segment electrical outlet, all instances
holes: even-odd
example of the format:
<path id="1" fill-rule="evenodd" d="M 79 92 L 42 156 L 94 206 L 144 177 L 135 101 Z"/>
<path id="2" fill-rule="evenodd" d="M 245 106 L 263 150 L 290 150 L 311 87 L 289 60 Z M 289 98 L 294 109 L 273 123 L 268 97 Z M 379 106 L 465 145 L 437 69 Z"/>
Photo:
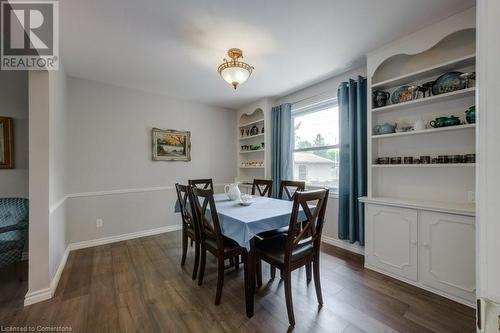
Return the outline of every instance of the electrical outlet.
<path id="1" fill-rule="evenodd" d="M 475 203 L 475 191 L 468 191 L 467 194 L 467 201 L 470 203 Z"/>
<path id="2" fill-rule="evenodd" d="M 96 219 L 96 228 L 102 228 L 103 226 L 103 220 L 101 219 Z"/>

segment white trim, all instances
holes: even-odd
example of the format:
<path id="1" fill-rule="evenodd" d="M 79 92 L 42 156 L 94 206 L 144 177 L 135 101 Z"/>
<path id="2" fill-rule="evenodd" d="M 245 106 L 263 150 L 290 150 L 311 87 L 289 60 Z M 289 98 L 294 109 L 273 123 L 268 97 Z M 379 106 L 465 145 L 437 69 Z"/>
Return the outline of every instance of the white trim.
<path id="1" fill-rule="evenodd" d="M 179 224 L 180 225 L 175 225 L 162 227 L 158 228 L 135 232 L 119 235 L 106 237 L 97 239 L 84 241 L 75 243 L 68 244 L 70 251 L 112 243 L 127 240 L 149 236 L 180 230 L 183 226 Z"/>
<path id="2" fill-rule="evenodd" d="M 46 288 L 27 293 L 24 300 L 24 306 L 29 306 L 29 305 L 44 301 L 49 299 L 52 298 L 52 290 L 49 286 L 49 288 Z"/>
<path id="3" fill-rule="evenodd" d="M 149 236 L 180 230 L 182 229 L 182 224 L 170 226 L 147 230 L 103 238 L 68 244 L 55 274 L 51 281 L 50 287 L 35 291 L 29 292 L 25 295 L 24 306 L 28 306 L 40 302 L 51 299 L 55 293 L 61 276 L 66 264 L 68 256 L 71 251 L 85 248 L 107 244 L 126 240 Z"/>
<path id="4" fill-rule="evenodd" d="M 358 242 L 353 244 L 346 241 L 345 241 L 331 237 L 326 236 L 322 236 L 322 242 L 326 243 L 327 244 L 335 246 L 354 253 L 359 254 L 364 256 L 364 247 L 360 246 Z"/>
<path id="5" fill-rule="evenodd" d="M 55 203 L 49 207 L 49 214 L 53 214 L 59 207 L 63 205 L 68 198 L 68 195 L 65 195 Z"/>
<path id="6" fill-rule="evenodd" d="M 155 187 L 133 188 L 123 189 L 109 190 L 97 191 L 87 192 L 83 192 L 71 193 L 66 196 L 65 199 L 69 198 L 84 197 L 102 196 L 111 195 L 116 195 L 134 193 L 152 192 L 156 191 L 160 191 L 175 190 L 175 186 L 163 186 L 159 187 Z M 225 183 L 223 184 L 214 184 L 214 187 L 218 187 L 226 185 Z"/>
<path id="7" fill-rule="evenodd" d="M 427 286 L 419 282 L 413 281 L 409 279 L 403 277 L 396 274 L 391 273 L 368 264 L 365 262 L 364 268 L 367 269 L 372 270 L 395 279 L 409 284 L 425 290 L 451 300 L 467 306 L 475 309 L 476 306 L 475 303 L 450 294 L 444 292 Z"/>

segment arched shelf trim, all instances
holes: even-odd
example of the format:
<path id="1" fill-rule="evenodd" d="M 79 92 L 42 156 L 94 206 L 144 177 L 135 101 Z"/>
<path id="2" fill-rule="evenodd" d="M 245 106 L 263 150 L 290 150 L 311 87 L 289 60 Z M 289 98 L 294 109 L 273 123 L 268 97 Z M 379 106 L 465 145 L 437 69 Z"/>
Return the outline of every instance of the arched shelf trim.
<path id="1" fill-rule="evenodd" d="M 253 112 L 249 113 L 243 113 L 240 118 L 239 121 L 240 126 L 251 122 L 262 120 L 264 120 L 264 111 L 260 108 L 256 108 Z"/>
<path id="2" fill-rule="evenodd" d="M 430 49 L 448 36 L 458 31 L 470 29 L 475 29 L 475 8 L 473 7 L 457 15 L 451 17 L 436 24 L 420 30 L 409 36 L 403 40 L 398 40 L 383 47 L 367 54 L 368 75 L 371 79 L 378 67 L 386 60 L 391 57 L 402 53 L 412 55 L 418 54 Z"/>
<path id="3" fill-rule="evenodd" d="M 410 61 L 412 57 L 417 57 L 426 53 L 437 49 L 444 44 L 447 43 L 453 44 L 454 43 L 458 44 L 462 44 L 461 38 L 467 38 L 471 41 L 471 45 L 475 46 L 475 28 L 469 28 L 465 29 L 459 30 L 445 36 L 430 47 L 421 51 L 420 49 L 418 53 L 406 52 L 396 53 L 381 61 L 379 65 L 372 70 L 372 83 L 374 84 L 381 80 L 376 76 L 380 70 L 383 69 L 386 64 L 392 64 L 400 62 L 403 66 L 405 60 Z M 475 53 L 472 46 L 471 51 L 467 53 L 467 55 Z M 444 62 L 452 59 L 444 59 L 440 62 Z"/>

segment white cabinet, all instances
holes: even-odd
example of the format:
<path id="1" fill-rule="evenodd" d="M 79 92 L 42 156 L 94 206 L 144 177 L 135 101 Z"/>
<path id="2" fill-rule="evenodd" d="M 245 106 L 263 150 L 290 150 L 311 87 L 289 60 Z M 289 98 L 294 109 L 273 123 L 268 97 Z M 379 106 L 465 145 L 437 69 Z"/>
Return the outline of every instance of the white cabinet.
<path id="1" fill-rule="evenodd" d="M 423 211 L 421 214 L 421 230 L 420 234 L 421 244 L 421 279 L 422 283 L 428 286 L 465 299 L 475 300 L 475 227 L 474 218 L 472 217 Z"/>
<path id="2" fill-rule="evenodd" d="M 368 205 L 366 212 L 367 234 L 366 247 L 367 245 L 367 259 L 370 264 L 386 271 L 412 280 L 417 281 L 418 277 L 417 264 L 418 252 L 417 243 L 418 239 L 417 216 L 417 210 L 379 205 Z"/>
<path id="3" fill-rule="evenodd" d="M 384 204 L 364 198 L 365 208 L 365 267 L 379 272 L 470 306 L 474 306 L 475 296 L 475 217 L 470 215 L 466 209 L 461 213 L 444 213 L 431 207 L 419 206 L 395 206 L 395 204 Z M 447 209 L 452 210 L 452 206 Z"/>

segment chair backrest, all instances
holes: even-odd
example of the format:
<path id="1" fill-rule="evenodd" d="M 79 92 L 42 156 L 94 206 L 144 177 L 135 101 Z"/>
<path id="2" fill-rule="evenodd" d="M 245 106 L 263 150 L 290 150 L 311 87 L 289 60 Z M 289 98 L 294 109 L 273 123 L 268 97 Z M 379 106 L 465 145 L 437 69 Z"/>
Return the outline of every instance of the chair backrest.
<path id="1" fill-rule="evenodd" d="M 20 224 L 27 225 L 28 221 L 29 204 L 28 199 L 22 198 L 0 198 L 0 227 L 4 226 L 8 226 Z"/>
<path id="2" fill-rule="evenodd" d="M 199 220 L 196 213 L 192 191 L 192 187 L 188 185 L 182 185 L 177 183 L 175 186 L 176 190 L 182 218 L 183 227 L 188 227 L 194 229 L 197 238 L 199 234 Z"/>
<path id="3" fill-rule="evenodd" d="M 196 210 L 200 228 L 200 235 L 202 239 L 211 238 L 216 241 L 218 249 L 223 251 L 224 246 L 223 243 L 223 239 L 218 216 L 213 195 L 213 190 L 209 189 L 202 189 L 194 187 L 192 189 L 194 205 Z"/>
<path id="4" fill-rule="evenodd" d="M 301 246 L 312 245 L 317 254 L 319 250 L 329 192 L 328 188 L 308 191 L 297 191 L 294 195 L 294 199 L 285 248 L 285 262 L 289 261 L 294 249 Z M 300 208 L 302 208 L 305 215 L 305 221 L 300 214 Z M 315 205 L 311 212 L 310 204 Z"/>
<path id="5" fill-rule="evenodd" d="M 294 198 L 294 194 L 298 191 L 304 191 L 305 189 L 305 182 L 303 181 L 298 181 L 282 180 L 280 183 L 280 189 L 278 195 L 278 199 L 282 199 L 292 201 Z M 292 189 L 292 192 L 290 192 L 290 189 Z"/>
<path id="6" fill-rule="evenodd" d="M 189 185 L 192 186 L 199 188 L 208 189 L 214 190 L 213 189 L 213 182 L 211 178 L 207 179 L 192 179 L 188 180 Z"/>
<path id="7" fill-rule="evenodd" d="M 253 180 L 252 191 L 252 195 L 255 195 L 257 191 L 260 196 L 264 196 L 271 197 L 272 191 L 273 182 L 272 180 L 260 179 L 255 179 Z"/>

